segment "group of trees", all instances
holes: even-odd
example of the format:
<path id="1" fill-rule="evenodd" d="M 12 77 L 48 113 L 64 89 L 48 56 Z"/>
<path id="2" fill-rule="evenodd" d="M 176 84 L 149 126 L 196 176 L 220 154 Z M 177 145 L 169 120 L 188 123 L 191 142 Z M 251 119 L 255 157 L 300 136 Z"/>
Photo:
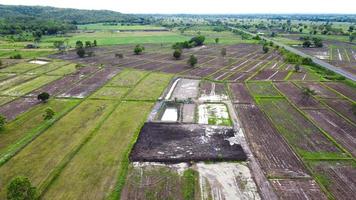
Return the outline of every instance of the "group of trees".
<path id="1" fill-rule="evenodd" d="M 197 36 L 196 36 L 192 38 L 188 41 L 180 42 L 175 43 L 172 47 L 174 49 L 176 49 L 191 48 L 203 45 L 205 40 L 205 36 L 199 35 Z"/>
<path id="2" fill-rule="evenodd" d="M 302 45 L 303 45 L 304 48 L 316 47 L 319 48 L 323 47 L 322 39 L 317 37 L 309 38 L 311 37 L 307 36 L 305 37 L 299 37 L 301 38 L 299 39 L 304 41 Z"/>
<path id="3" fill-rule="evenodd" d="M 94 56 L 94 52 L 90 51 L 86 51 L 92 47 L 96 47 L 97 45 L 97 41 L 95 40 L 94 39 L 93 43 L 90 41 L 86 41 L 85 43 L 85 47 L 82 41 L 77 41 L 76 44 L 77 55 L 81 58 L 85 57 L 85 55 L 90 56 L 88 57 Z"/>

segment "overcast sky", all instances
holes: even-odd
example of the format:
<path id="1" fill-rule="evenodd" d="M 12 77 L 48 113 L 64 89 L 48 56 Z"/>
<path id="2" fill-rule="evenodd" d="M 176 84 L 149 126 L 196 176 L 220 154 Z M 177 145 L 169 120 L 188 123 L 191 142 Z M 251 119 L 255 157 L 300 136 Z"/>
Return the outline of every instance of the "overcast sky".
<path id="1" fill-rule="evenodd" d="M 93 0 L 0 0 L 0 4 L 19 5 L 43 5 L 67 8 L 92 9 L 105 9 L 117 11 L 125 13 L 176 13 L 221 14 L 260 13 L 347 13 L 356 14 L 356 0 L 101 0 L 97 1 Z"/>

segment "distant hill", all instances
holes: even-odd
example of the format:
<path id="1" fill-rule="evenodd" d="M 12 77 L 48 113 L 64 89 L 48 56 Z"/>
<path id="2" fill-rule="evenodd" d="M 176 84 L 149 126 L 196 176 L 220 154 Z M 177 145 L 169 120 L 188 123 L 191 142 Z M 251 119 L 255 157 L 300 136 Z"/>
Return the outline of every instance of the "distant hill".
<path id="1" fill-rule="evenodd" d="M 104 10 L 85 10 L 77 9 L 61 8 L 38 6 L 24 6 L 4 5 L 0 5 L 0 34 L 21 34 L 25 32 L 35 32 L 45 34 L 56 34 L 62 32 L 66 32 L 70 30 L 75 30 L 77 24 L 83 24 L 105 22 L 111 22 L 132 23 L 145 24 L 145 18 L 133 15 L 119 13 L 119 12 Z"/>
<path id="2" fill-rule="evenodd" d="M 38 18 L 54 20 L 62 21 L 64 22 L 78 24 L 92 23 L 103 22 L 142 22 L 143 19 L 137 17 L 133 15 L 125 14 L 118 12 L 106 10 L 86 10 L 65 8 L 61 8 L 38 6 L 22 6 L 4 5 L 0 5 L 0 18 L 4 19 L 13 18 Z"/>

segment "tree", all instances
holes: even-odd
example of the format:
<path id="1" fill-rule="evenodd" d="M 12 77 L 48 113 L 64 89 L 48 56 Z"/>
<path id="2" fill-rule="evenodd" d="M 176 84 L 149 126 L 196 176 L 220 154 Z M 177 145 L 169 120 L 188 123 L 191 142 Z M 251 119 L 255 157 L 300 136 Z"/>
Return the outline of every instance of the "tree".
<path id="1" fill-rule="evenodd" d="M 3 62 L 2 64 L 2 60 L 0 60 L 0 66 L 2 66 Z"/>
<path id="2" fill-rule="evenodd" d="M 81 58 L 83 58 L 85 56 L 85 52 L 84 48 L 78 48 L 77 51 L 77 55 Z"/>
<path id="3" fill-rule="evenodd" d="M 182 51 L 179 49 L 175 49 L 173 53 L 173 57 L 177 60 L 180 59 L 181 55 L 182 55 Z"/>
<path id="4" fill-rule="evenodd" d="M 10 184 L 7 187 L 7 199 L 10 200 L 32 200 L 37 199 L 37 191 L 36 187 L 33 187 L 30 181 L 27 177 L 19 176 L 11 180 Z"/>
<path id="5" fill-rule="evenodd" d="M 134 47 L 134 52 L 136 55 L 140 55 L 144 50 L 144 47 L 140 45 L 136 45 L 135 49 Z"/>
<path id="6" fill-rule="evenodd" d="M 298 63 L 294 66 L 295 72 L 299 72 L 300 70 L 300 63 Z"/>
<path id="7" fill-rule="evenodd" d="M 315 90 L 313 90 L 307 87 L 303 87 L 302 90 L 303 98 L 309 99 L 311 96 L 316 95 L 316 94 Z"/>
<path id="8" fill-rule="evenodd" d="M 199 46 L 203 45 L 205 40 L 205 36 L 199 35 L 197 36 L 196 36 L 192 38 L 191 39 L 189 42 L 190 43 L 195 43 L 195 46 Z"/>
<path id="9" fill-rule="evenodd" d="M 221 54 L 224 58 L 226 56 L 227 52 L 226 48 L 222 48 L 221 50 Z"/>
<path id="10" fill-rule="evenodd" d="M 355 38 L 355 36 L 356 34 L 350 34 L 349 39 L 350 43 L 351 41 L 352 43 Z"/>
<path id="11" fill-rule="evenodd" d="M 268 53 L 269 49 L 267 45 L 264 45 L 262 49 L 264 53 Z"/>
<path id="12" fill-rule="evenodd" d="M 305 48 L 309 48 L 311 46 L 311 42 L 308 40 L 307 40 L 303 42 L 302 46 Z"/>
<path id="13" fill-rule="evenodd" d="M 218 44 L 219 42 L 219 38 L 215 38 L 215 43 Z"/>
<path id="14" fill-rule="evenodd" d="M 93 46 L 96 47 L 97 45 L 97 41 L 95 39 L 93 42 Z"/>
<path id="15" fill-rule="evenodd" d="M 192 67 L 194 67 L 197 63 L 198 62 L 197 58 L 193 55 L 192 54 L 188 60 L 188 64 Z"/>
<path id="16" fill-rule="evenodd" d="M 84 47 L 83 42 L 81 41 L 77 41 L 76 44 L 76 49 L 79 49 Z"/>
<path id="17" fill-rule="evenodd" d="M 59 50 L 60 51 L 64 49 L 65 49 L 64 41 L 54 41 L 53 46 Z"/>
<path id="18" fill-rule="evenodd" d="M 85 48 L 89 48 L 93 46 L 92 45 L 91 41 L 86 41 L 85 44 Z"/>
<path id="19" fill-rule="evenodd" d="M 4 127 L 7 121 L 5 116 L 4 116 L 0 114 L 0 129 L 1 131 Z"/>
<path id="20" fill-rule="evenodd" d="M 319 48 L 322 47 L 323 47 L 322 39 L 320 38 L 315 37 L 311 40 L 313 40 L 314 46 Z"/>
<path id="21" fill-rule="evenodd" d="M 274 33 L 273 31 L 271 34 L 271 37 L 275 37 L 276 35 L 275 31 Z"/>
<path id="22" fill-rule="evenodd" d="M 47 109 L 46 107 L 45 114 L 43 116 L 44 120 L 48 120 L 52 119 L 55 114 L 54 110 L 52 108 L 48 107 Z"/>
<path id="23" fill-rule="evenodd" d="M 37 97 L 37 99 L 42 101 L 43 102 L 47 102 L 47 101 L 50 97 L 49 93 L 45 92 L 40 93 Z"/>

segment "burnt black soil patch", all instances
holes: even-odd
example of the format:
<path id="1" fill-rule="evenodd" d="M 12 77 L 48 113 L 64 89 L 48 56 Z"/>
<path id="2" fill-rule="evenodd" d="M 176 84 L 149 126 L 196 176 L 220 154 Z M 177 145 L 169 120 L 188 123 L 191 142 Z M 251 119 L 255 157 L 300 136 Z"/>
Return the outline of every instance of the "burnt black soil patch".
<path id="1" fill-rule="evenodd" d="M 234 129 L 227 127 L 193 124 L 163 123 L 155 123 L 149 122 L 144 125 L 141 131 L 138 139 L 130 155 L 131 161 L 152 162 L 166 162 L 173 163 L 195 161 L 237 161 L 246 160 L 247 158 L 241 146 L 237 144 L 231 145 L 227 139 L 234 137 Z"/>

